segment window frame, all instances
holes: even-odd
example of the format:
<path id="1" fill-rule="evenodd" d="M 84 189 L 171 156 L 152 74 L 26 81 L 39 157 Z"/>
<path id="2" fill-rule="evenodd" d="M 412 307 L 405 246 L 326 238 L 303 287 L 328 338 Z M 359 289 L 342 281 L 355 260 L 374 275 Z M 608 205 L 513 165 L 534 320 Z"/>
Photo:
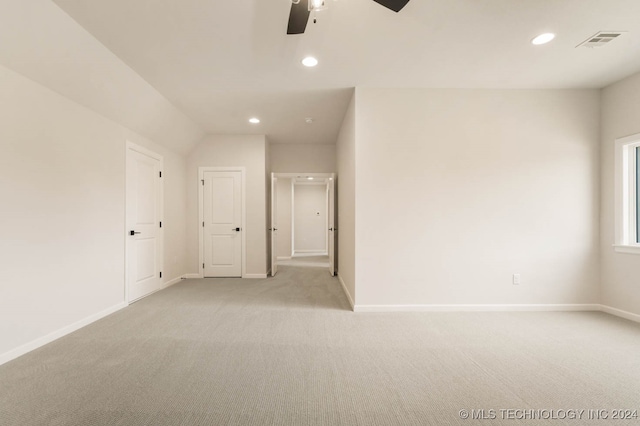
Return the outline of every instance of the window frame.
<path id="1" fill-rule="evenodd" d="M 616 252 L 635 254 L 640 254 L 640 242 L 638 242 L 638 226 L 640 210 L 638 206 L 638 184 L 640 168 L 638 161 L 640 154 L 640 133 L 617 139 L 615 145 L 615 168 L 616 174 L 615 178 L 616 240 L 614 246 Z"/>

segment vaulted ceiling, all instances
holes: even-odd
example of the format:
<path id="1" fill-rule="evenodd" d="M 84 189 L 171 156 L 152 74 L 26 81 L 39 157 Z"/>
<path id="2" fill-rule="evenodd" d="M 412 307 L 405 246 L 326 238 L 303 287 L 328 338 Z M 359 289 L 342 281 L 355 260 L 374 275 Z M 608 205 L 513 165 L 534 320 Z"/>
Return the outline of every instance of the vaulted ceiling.
<path id="1" fill-rule="evenodd" d="M 304 35 L 285 35 L 291 0 L 54 0 L 58 5 L 183 112 L 211 134 L 265 134 L 275 143 L 334 143 L 354 86 L 413 88 L 599 88 L 640 70 L 640 0 L 412 0 L 397 14 L 370 0 L 328 0 L 328 9 L 317 14 L 317 23 L 310 22 Z M 599 31 L 627 31 L 605 47 L 591 49 L 576 46 Z M 557 38 L 547 45 L 535 46 L 530 43 L 532 38 L 543 32 L 554 32 Z M 306 69 L 300 61 L 306 55 L 318 57 L 319 66 Z M 254 115 L 262 120 L 257 126 L 247 122 Z M 313 117 L 311 125 L 304 120 Z"/>

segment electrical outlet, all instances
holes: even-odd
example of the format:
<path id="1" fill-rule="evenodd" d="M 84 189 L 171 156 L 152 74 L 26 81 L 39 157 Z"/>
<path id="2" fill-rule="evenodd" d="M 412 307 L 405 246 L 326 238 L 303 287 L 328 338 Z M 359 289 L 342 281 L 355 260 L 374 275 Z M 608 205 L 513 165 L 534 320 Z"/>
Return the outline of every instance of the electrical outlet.
<path id="1" fill-rule="evenodd" d="M 513 274 L 513 285 L 517 285 L 521 284 L 521 278 L 520 274 Z"/>

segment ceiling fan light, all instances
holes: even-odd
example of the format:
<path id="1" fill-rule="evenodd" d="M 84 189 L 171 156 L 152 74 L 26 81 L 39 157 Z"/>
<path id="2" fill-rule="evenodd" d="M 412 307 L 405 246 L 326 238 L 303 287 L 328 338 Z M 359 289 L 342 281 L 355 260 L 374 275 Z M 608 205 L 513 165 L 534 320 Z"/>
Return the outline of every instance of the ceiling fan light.
<path id="1" fill-rule="evenodd" d="M 311 11 L 320 11 L 326 9 L 326 5 L 325 0 L 308 0 L 308 10 Z"/>

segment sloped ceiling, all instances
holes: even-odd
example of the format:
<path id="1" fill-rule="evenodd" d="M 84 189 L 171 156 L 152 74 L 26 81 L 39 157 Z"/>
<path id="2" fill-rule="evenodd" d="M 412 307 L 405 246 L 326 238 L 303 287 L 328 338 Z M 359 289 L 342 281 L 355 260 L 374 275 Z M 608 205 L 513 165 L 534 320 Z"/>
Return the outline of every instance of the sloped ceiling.
<path id="1" fill-rule="evenodd" d="M 386 87 L 477 88 L 600 88 L 640 70 L 640 1 L 631 0 L 413 0 L 399 13 L 392 12 L 371 0 L 328 0 L 328 10 L 317 13 L 317 23 L 310 22 L 304 35 L 285 35 L 291 0 L 134 0 L 54 0 L 58 5 L 182 111 L 208 132 L 222 134 L 248 133 L 265 134 L 275 143 L 334 143 L 354 86 Z M 575 47 L 600 30 L 628 31 L 606 47 L 595 49 Z M 548 45 L 534 47 L 529 41 L 542 32 L 554 32 L 558 37 Z M 304 68 L 299 61 L 310 53 L 321 61 L 315 69 Z M 246 120 L 257 115 L 263 122 L 251 126 Z M 307 124 L 304 117 L 314 117 L 314 123 Z"/>

